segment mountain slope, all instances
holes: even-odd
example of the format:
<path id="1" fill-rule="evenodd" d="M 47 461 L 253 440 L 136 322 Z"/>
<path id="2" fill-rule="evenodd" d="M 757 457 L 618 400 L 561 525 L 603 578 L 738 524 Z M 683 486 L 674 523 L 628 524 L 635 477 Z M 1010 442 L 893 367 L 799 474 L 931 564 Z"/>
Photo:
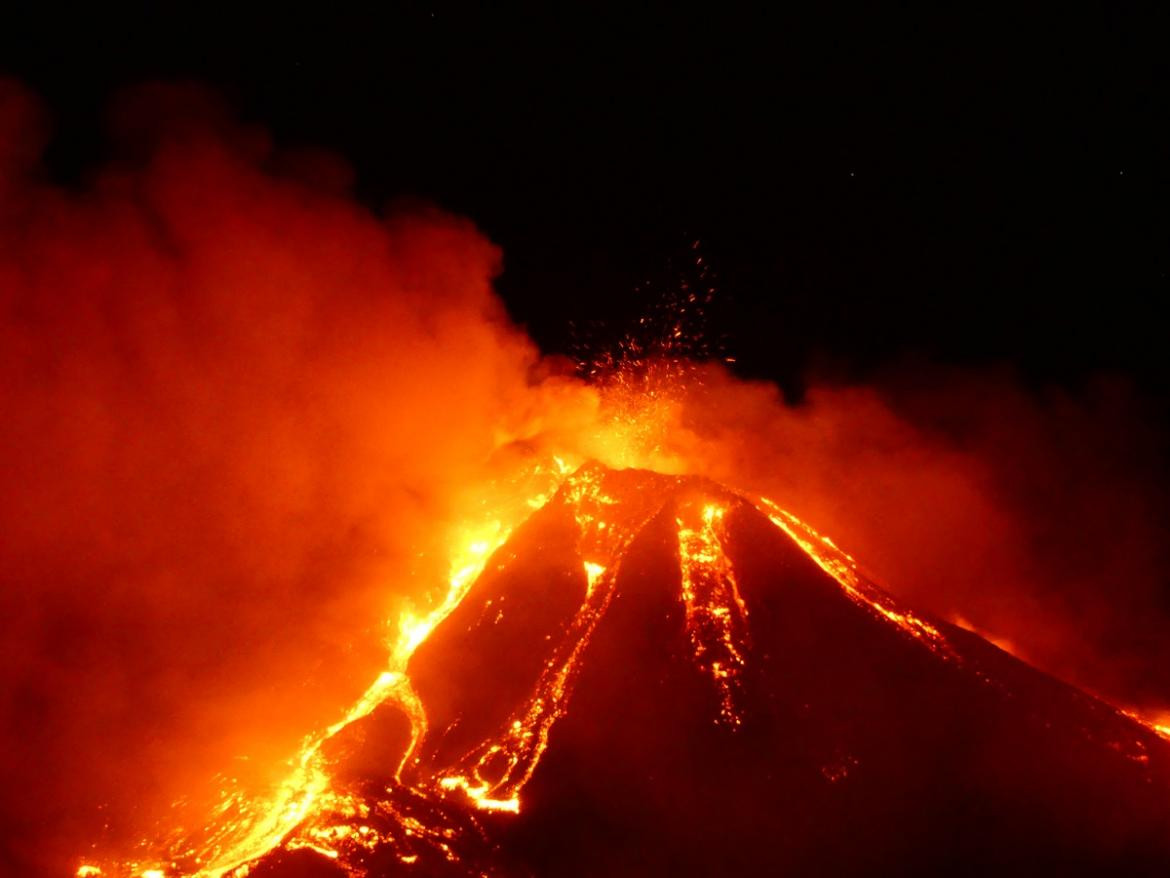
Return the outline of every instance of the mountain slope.
<path id="1" fill-rule="evenodd" d="M 579 471 L 497 552 L 462 602 L 414 653 L 408 674 L 426 713 L 426 728 L 385 737 L 389 719 L 373 715 L 337 745 L 340 772 L 347 764 L 366 801 L 410 802 L 387 808 L 378 838 L 392 841 L 367 847 L 341 846 L 338 860 L 354 873 L 598 875 L 695 874 L 980 874 L 1060 869 L 1067 874 L 1165 874 L 1170 864 L 1170 743 L 1112 708 L 1023 664 L 967 631 L 913 614 L 864 579 L 850 558 L 765 499 L 744 497 L 702 480 L 588 466 Z M 282 850 L 256 866 L 253 875 L 325 874 L 341 868 L 312 854 Z M 392 751 L 402 767 L 371 781 Z M 348 816 L 354 826 L 373 819 L 369 813 Z M 394 821 L 408 811 L 417 825 Z"/>

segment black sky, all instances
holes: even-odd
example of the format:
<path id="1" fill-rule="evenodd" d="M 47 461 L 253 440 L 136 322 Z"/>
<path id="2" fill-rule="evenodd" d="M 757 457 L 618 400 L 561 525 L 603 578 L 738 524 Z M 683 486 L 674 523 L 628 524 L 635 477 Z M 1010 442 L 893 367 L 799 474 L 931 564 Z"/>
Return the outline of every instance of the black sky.
<path id="1" fill-rule="evenodd" d="M 506 270 L 498 285 L 511 311 L 548 351 L 568 349 L 575 325 L 608 324 L 645 308 L 646 288 L 676 285 L 693 239 L 717 274 L 720 304 L 712 318 L 743 373 L 774 378 L 793 391 L 813 366 L 857 376 L 914 354 L 944 362 L 1011 365 L 1040 380 L 1074 384 L 1091 372 L 1121 372 L 1160 397 L 1169 377 L 1160 309 L 1170 286 L 1170 149 L 1166 15 L 1132 7 L 1041 11 L 877 5 L 865 12 L 837 9 L 736 12 L 719 3 L 690 12 L 651 3 L 504 12 L 437 2 L 279 10 L 106 4 L 81 12 L 42 3 L 17 5 L 0 35 L 0 68 L 37 89 L 55 110 L 57 135 L 48 160 L 61 179 L 79 179 L 102 158 L 102 108 L 119 87 L 151 79 L 188 78 L 209 84 L 284 144 L 313 144 L 335 150 L 354 163 L 359 198 L 378 209 L 399 196 L 420 196 L 471 217 L 505 250 Z"/>

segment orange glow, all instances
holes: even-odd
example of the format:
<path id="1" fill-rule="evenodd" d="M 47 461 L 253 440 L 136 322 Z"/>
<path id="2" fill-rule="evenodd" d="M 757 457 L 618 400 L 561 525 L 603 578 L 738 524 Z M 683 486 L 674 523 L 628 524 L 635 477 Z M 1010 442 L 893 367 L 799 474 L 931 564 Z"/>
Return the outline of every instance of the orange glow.
<path id="1" fill-rule="evenodd" d="M 46 871 L 86 878 L 241 877 L 270 850 L 310 850 L 346 869 L 377 848 L 404 864 L 456 857 L 457 814 L 505 819 L 526 806 L 526 787 L 569 705 L 584 655 L 630 570 L 626 552 L 653 518 L 679 563 L 676 632 L 721 728 L 742 729 L 755 652 L 727 525 L 754 507 L 806 553 L 859 614 L 878 621 L 884 633 L 958 664 L 959 634 L 909 607 L 962 607 L 1054 671 L 1060 645 L 1043 652 L 1042 613 L 990 612 L 1028 576 L 1045 577 L 1032 599 L 1065 587 L 1136 582 L 1135 596 L 1157 594 L 1164 577 L 1161 497 L 1138 480 L 1080 479 L 1098 446 L 1057 440 L 1100 422 L 1109 444 L 1135 450 L 1108 393 L 1085 410 L 1042 412 L 1010 385 L 978 382 L 938 419 L 909 416 L 878 388 L 810 386 L 804 406 L 789 406 L 776 385 L 739 379 L 718 363 L 695 325 L 714 290 L 693 286 L 610 355 L 579 366 L 540 353 L 492 291 L 501 253 L 467 221 L 429 209 L 379 214 L 312 180 L 290 175 L 280 146 L 183 87 L 152 86 L 131 95 L 112 121 L 125 156 L 64 188 L 34 156 L 45 131 L 35 99 L 0 82 L 0 137 L 0 193 L 0 397 L 7 465 L 0 475 L 0 571 L 13 621 L 5 672 L 16 721 L 6 731 L 15 873 Z M 419 768 L 438 713 L 417 691 L 410 664 L 487 572 L 508 564 L 509 540 L 541 509 L 573 529 L 564 625 L 548 635 L 548 663 L 492 730 L 441 765 Z M 348 750 L 371 745 L 384 724 L 393 739 L 367 788 L 345 775 Z M 762 494 L 839 535 L 900 588 L 896 600 L 834 544 Z M 933 435 L 974 399 L 979 401 L 972 447 Z M 1090 609 L 1113 635 L 1132 601 L 1105 597 Z M 1170 739 L 1170 717 L 1127 709 L 1125 716 Z M 648 490 L 624 491 L 620 473 L 644 470 Z M 1021 478 L 1030 490 L 1015 500 L 996 499 Z M 1055 447 L 1064 463 L 1042 465 Z"/>
<path id="2" fill-rule="evenodd" d="M 1142 716 L 1139 712 L 1129 709 L 1120 709 L 1119 713 L 1139 723 L 1159 736 L 1164 739 L 1170 741 L 1170 715 L 1159 715 L 1155 717 Z"/>
<path id="3" fill-rule="evenodd" d="M 975 625 L 963 616 L 956 614 L 951 619 L 952 623 L 979 636 L 1003 651 L 1020 659 L 1027 661 L 1028 657 L 1021 652 L 1017 644 L 1010 640 Z"/>
<path id="4" fill-rule="evenodd" d="M 837 548 L 828 537 L 824 537 L 767 498 L 759 497 L 757 501 L 759 509 L 782 531 L 795 541 L 821 568 L 838 582 L 850 599 L 895 625 L 908 635 L 923 642 L 930 648 L 941 655 L 950 656 L 954 655 L 943 634 L 934 626 L 910 612 L 899 609 L 891 597 L 864 578 L 859 572 L 855 560 Z"/>
<path id="5" fill-rule="evenodd" d="M 274 848 L 307 849 L 344 865 L 354 855 L 395 844 L 394 836 L 367 825 L 375 813 L 454 863 L 456 830 L 424 821 L 400 809 L 392 800 L 366 801 L 335 788 L 323 744 L 385 703 L 394 705 L 411 720 L 410 743 L 393 776 L 413 794 L 438 799 L 452 796 L 477 811 L 516 815 L 522 809 L 522 792 L 546 752 L 554 724 L 566 714 L 582 656 L 613 598 L 625 551 L 650 520 L 672 502 L 679 564 L 679 595 L 694 666 L 717 688 L 719 708 L 713 721 L 734 731 L 745 722 L 740 703 L 750 652 L 748 608 L 740 592 L 734 566 L 725 549 L 727 522 L 735 503 L 756 508 L 838 584 L 850 601 L 947 660 L 956 658 L 944 634 L 930 622 L 898 606 L 890 596 L 865 578 L 849 555 L 768 498 L 748 498 L 720 488 L 719 497 L 704 491 L 675 497 L 676 478 L 664 478 L 661 497 L 642 491 L 615 495 L 606 469 L 588 464 L 567 475 L 563 459 L 542 469 L 549 482 L 533 495 L 498 504 L 500 508 L 528 510 L 562 502 L 576 523 L 576 546 L 586 584 L 581 603 L 561 633 L 529 694 L 500 730 L 457 761 L 429 775 L 417 773 L 414 755 L 428 732 L 426 711 L 406 672 L 411 656 L 464 599 L 490 560 L 527 513 L 486 517 L 481 523 L 459 526 L 451 534 L 449 572 L 445 590 L 427 612 L 408 608 L 400 615 L 397 638 L 390 644 L 388 665 L 339 721 L 307 739 L 288 776 L 269 797 L 248 798 L 227 790 L 197 849 L 191 836 L 170 844 L 168 863 L 192 863 L 196 868 L 153 866 L 118 872 L 144 878 L 189 874 L 205 878 L 226 874 L 243 878 L 252 863 Z M 841 782 L 858 762 L 845 756 L 820 768 L 828 783 Z M 1123 710 L 1123 714 L 1170 740 L 1170 728 Z M 404 865 L 417 861 L 416 849 L 406 846 L 396 855 Z M 77 878 L 104 875 L 99 866 L 82 865 Z"/>
<path id="6" fill-rule="evenodd" d="M 531 776 L 546 748 L 553 724 L 566 712 L 574 675 L 582 652 L 612 599 L 617 567 L 623 550 L 637 534 L 646 518 L 629 523 L 607 518 L 607 512 L 619 502 L 603 490 L 597 470 L 584 467 L 566 479 L 561 493 L 573 512 L 578 526 L 578 551 L 583 557 L 604 558 L 608 563 L 582 562 L 587 579 L 586 596 L 540 675 L 529 699 L 512 717 L 503 734 L 470 753 L 459 765 L 438 777 L 440 790 L 462 790 L 474 806 L 486 810 L 519 811 L 519 792 Z"/>
<path id="7" fill-rule="evenodd" d="M 411 720 L 411 743 L 395 773 L 399 775 L 427 730 L 426 712 L 405 671 L 412 655 L 438 625 L 457 607 L 496 550 L 506 541 L 514 526 L 533 507 L 528 503 L 517 504 L 514 497 L 504 497 L 498 508 L 514 511 L 508 522 L 494 516 L 456 527 L 449 537 L 449 576 L 444 590 L 433 606 L 424 611 L 409 606 L 399 617 L 396 637 L 389 645 L 388 666 L 337 722 L 306 738 L 286 777 L 267 795 L 249 795 L 235 787 L 224 788 L 218 808 L 203 833 L 187 833 L 167 842 L 159 863 L 136 873 L 141 878 L 160 878 L 177 873 L 206 878 L 225 874 L 242 875 L 247 865 L 277 847 L 310 849 L 337 860 L 347 848 L 372 849 L 382 838 L 372 830 L 354 835 L 346 824 L 333 822 L 335 817 L 355 816 L 365 807 L 333 789 L 329 763 L 322 749 L 328 741 L 384 704 L 393 704 Z M 566 465 L 559 459 L 549 466 L 536 465 L 533 469 L 538 481 L 547 485 L 537 497 L 548 498 L 562 478 Z M 517 804 L 487 796 L 485 789 L 464 785 L 469 796 L 479 808 L 516 811 Z M 79 876 L 104 875 L 98 866 L 86 865 L 77 871 Z M 161 863 L 190 863 L 190 868 L 169 869 Z M 524 483 L 531 488 L 532 472 Z"/>
<path id="8" fill-rule="evenodd" d="M 606 569 L 603 565 L 587 561 L 586 560 L 583 564 L 587 579 L 587 585 L 586 598 L 591 597 L 596 587 L 599 578 L 604 574 Z"/>
<path id="9" fill-rule="evenodd" d="M 401 790 L 430 801 L 450 800 L 479 812 L 518 814 L 523 806 L 522 794 L 547 749 L 554 725 L 567 713 L 575 679 L 594 632 L 613 600 L 625 552 L 651 519 L 669 508 L 674 521 L 679 569 L 679 594 L 694 667 L 715 686 L 719 707 L 712 721 L 734 731 L 745 723 L 741 701 L 750 659 L 750 618 L 726 544 L 728 519 L 737 504 L 758 510 L 837 583 L 849 600 L 900 633 L 949 661 L 956 657 L 944 633 L 929 621 L 905 609 L 862 574 L 851 556 L 768 498 L 717 488 L 676 495 L 678 459 L 662 452 L 655 420 L 672 401 L 666 392 L 641 409 L 627 409 L 630 418 L 589 438 L 594 448 L 603 449 L 605 462 L 656 466 L 661 492 L 614 492 L 614 470 L 586 462 L 567 450 L 544 458 L 515 481 L 492 486 L 477 518 L 452 527 L 447 539 L 448 575 L 426 606 L 407 606 L 398 617 L 385 668 L 337 721 L 305 739 L 285 778 L 266 795 L 248 795 L 232 786 L 224 787 L 219 807 L 200 832 L 178 832 L 161 846 L 144 843 L 144 849 L 158 852 L 147 870 L 137 866 L 118 872 L 148 878 L 176 875 L 244 877 L 250 865 L 273 849 L 307 849 L 344 865 L 360 853 L 399 843 L 397 833 L 370 826 L 375 817 L 455 863 L 454 828 L 431 824 L 395 805 L 391 788 L 384 800 L 363 800 L 337 786 L 324 745 L 382 705 L 393 705 L 410 720 L 410 741 L 392 776 Z M 551 644 L 551 652 L 531 690 L 498 731 L 451 764 L 421 773 L 416 755 L 430 731 L 426 709 L 407 672 L 411 657 L 466 597 L 495 554 L 529 514 L 562 503 L 576 526 L 576 551 L 584 581 L 580 605 Z M 829 783 L 841 782 L 857 763 L 850 756 L 821 768 Z M 394 847 L 403 865 L 417 861 L 416 846 Z M 1170 740 L 1170 728 L 1127 714 Z M 104 875 L 98 866 L 82 865 L 78 878 Z"/>
<path id="10" fill-rule="evenodd" d="M 713 678 L 721 694 L 720 720 L 733 727 L 741 725 L 742 717 L 736 703 L 740 680 L 746 662 L 747 608 L 740 594 L 732 566 L 724 551 L 721 533 L 727 508 L 723 505 L 708 502 L 699 511 L 692 505 L 682 505 L 676 518 L 681 576 L 681 599 L 685 607 L 686 625 L 696 664 Z"/>

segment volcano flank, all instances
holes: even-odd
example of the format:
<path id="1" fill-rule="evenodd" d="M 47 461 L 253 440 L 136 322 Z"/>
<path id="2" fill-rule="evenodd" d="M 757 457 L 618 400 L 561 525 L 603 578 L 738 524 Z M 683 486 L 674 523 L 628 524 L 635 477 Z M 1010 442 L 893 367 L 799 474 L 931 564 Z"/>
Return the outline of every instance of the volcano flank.
<path id="1" fill-rule="evenodd" d="M 578 470 L 496 550 L 462 600 L 418 647 L 408 663 L 409 692 L 397 710 L 392 699 L 334 735 L 325 749 L 341 805 L 309 816 L 261 859 L 244 867 L 250 876 L 791 874 L 870 875 L 1063 873 L 1165 874 L 1170 865 L 1170 745 L 1156 730 L 1032 668 L 964 629 L 912 612 L 869 581 L 849 556 L 768 500 L 736 493 L 706 480 L 589 465 Z"/>

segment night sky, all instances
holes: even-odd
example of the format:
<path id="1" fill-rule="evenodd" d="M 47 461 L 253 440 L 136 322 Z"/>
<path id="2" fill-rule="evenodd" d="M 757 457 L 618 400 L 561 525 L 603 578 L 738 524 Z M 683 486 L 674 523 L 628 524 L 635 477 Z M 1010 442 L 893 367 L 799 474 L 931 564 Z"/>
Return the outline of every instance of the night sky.
<path id="1" fill-rule="evenodd" d="M 1167 63 L 1159 45 L 1167 18 L 1113 9 L 1043 12 L 952 9 L 734 13 L 717 6 L 687 13 L 664 5 L 501 12 L 435 2 L 346 11 L 331 4 L 304 12 L 103 5 L 81 13 L 32 4 L 8 17 L 0 41 L 0 68 L 41 92 L 57 115 L 49 167 L 62 180 L 79 180 L 102 158 L 102 112 L 119 87 L 152 79 L 192 79 L 215 87 L 246 118 L 270 129 L 279 144 L 325 146 L 354 164 L 358 198 L 379 210 L 398 198 L 423 198 L 470 217 L 504 250 L 506 267 L 498 286 L 511 312 L 548 351 L 571 351 L 575 339 L 603 339 L 688 275 L 693 240 L 715 275 L 719 298 L 708 320 L 742 374 L 771 378 L 796 395 L 811 371 L 855 379 L 914 355 L 921 362 L 1010 365 L 1030 380 L 1074 386 L 1096 372 L 1122 373 L 1161 401 L 1169 376 L 1158 309 L 1170 282 Z"/>

